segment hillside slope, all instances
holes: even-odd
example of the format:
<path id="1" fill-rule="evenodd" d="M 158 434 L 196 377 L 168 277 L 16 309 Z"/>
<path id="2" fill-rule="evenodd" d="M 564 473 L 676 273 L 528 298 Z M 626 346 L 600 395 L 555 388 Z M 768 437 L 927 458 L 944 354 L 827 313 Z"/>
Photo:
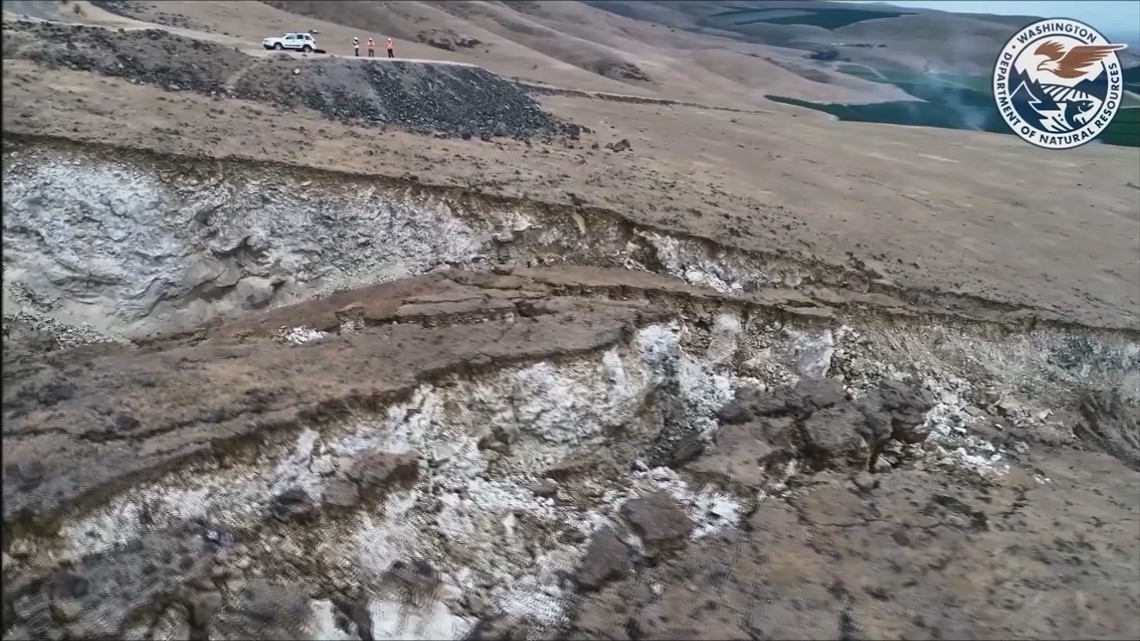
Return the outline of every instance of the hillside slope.
<path id="1" fill-rule="evenodd" d="M 901 9 L 887 5 L 851 5 L 832 2 L 696 2 L 595 0 L 557 2 L 509 1 L 351 1 L 273 0 L 266 2 L 177 1 L 149 2 L 119 0 L 92 2 L 5 2 L 5 9 L 39 17 L 90 22 L 100 14 L 211 34 L 255 48 L 266 34 L 299 29 L 319 31 L 321 43 L 332 55 L 351 55 L 351 38 L 393 38 L 401 58 L 444 60 L 476 64 L 504 76 L 586 90 L 661 97 L 741 108 L 756 108 L 769 94 L 825 103 L 857 104 L 918 99 L 893 83 L 868 81 L 914 72 L 974 76 L 988 76 L 994 57 L 1011 33 L 1033 18 Z M 1136 52 L 1125 51 L 1122 59 L 1126 68 L 1140 64 Z M 85 6 L 91 9 L 81 19 L 71 14 Z"/>
<path id="2" fill-rule="evenodd" d="M 841 56 L 856 62 L 917 68 L 930 65 L 947 72 L 966 73 L 986 73 L 998 50 L 1017 28 L 1032 19 L 1003 16 L 953 14 L 941 12 L 901 9 L 885 5 L 852 6 L 829 2 L 632 2 L 587 0 L 589 6 L 624 16 L 661 23 L 685 31 L 722 34 L 745 43 L 762 43 L 812 51 L 839 50 Z M 932 42 L 944 43 L 936 47 L 930 46 Z"/>
<path id="3" fill-rule="evenodd" d="M 739 42 L 727 37 L 693 33 L 622 17 L 578 2 L 536 3 L 466 2 L 329 2 L 290 1 L 230 3 L 217 1 L 171 2 L 100 2 L 101 7 L 132 18 L 193 28 L 238 38 L 254 46 L 267 34 L 284 30 L 317 29 L 321 43 L 331 54 L 350 55 L 352 37 L 394 38 L 398 57 L 449 60 L 477 64 L 505 76 L 587 90 L 654 96 L 753 109 L 770 92 L 829 102 L 871 102 L 909 99 L 896 88 L 855 78 L 807 58 L 804 51 Z"/>
<path id="4" fill-rule="evenodd" d="M 999 50 L 1018 29 L 1038 18 L 1034 16 L 1011 16 L 980 13 L 953 13 L 935 10 L 902 8 L 883 3 L 857 5 L 812 0 L 789 2 L 748 1 L 742 2 L 678 2 L 666 0 L 584 0 L 583 4 L 619 16 L 662 25 L 688 32 L 726 37 L 744 43 L 756 43 L 812 51 L 834 50 L 849 61 L 890 68 L 898 67 L 947 73 L 988 74 Z M 1125 68 L 1140 64 L 1140 58 L 1135 51 L 1120 52 Z M 986 6 L 978 3 L 979 12 Z"/>

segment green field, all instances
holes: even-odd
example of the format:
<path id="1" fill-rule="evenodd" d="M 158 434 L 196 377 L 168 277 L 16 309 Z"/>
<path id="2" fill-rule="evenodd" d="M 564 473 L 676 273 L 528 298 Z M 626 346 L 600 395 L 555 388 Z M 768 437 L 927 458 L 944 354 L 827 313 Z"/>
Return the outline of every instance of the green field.
<path id="1" fill-rule="evenodd" d="M 836 66 L 838 71 L 863 79 L 879 83 L 896 85 L 900 84 L 919 85 L 942 85 L 988 93 L 990 89 L 991 80 L 989 75 L 977 75 L 926 73 L 908 69 L 882 69 L 872 68 L 867 65 L 849 63 Z"/>
<path id="2" fill-rule="evenodd" d="M 977 91 L 989 96 L 991 91 L 991 77 L 987 75 L 977 75 L 925 73 L 909 69 L 879 69 L 856 63 L 837 64 L 836 70 L 869 81 L 897 86 L 917 97 L 929 99 L 924 95 L 942 88 Z M 1134 67 L 1123 71 L 1125 89 L 1134 93 L 1126 93 L 1122 103 L 1123 107 L 1140 107 L 1140 97 L 1134 94 L 1140 94 L 1140 67 Z M 917 89 L 917 94 L 908 87 Z"/>
<path id="3" fill-rule="evenodd" d="M 1122 108 L 1107 129 L 1098 139 L 1105 143 L 1133 147 L 1140 147 L 1140 107 Z"/>
<path id="4" fill-rule="evenodd" d="M 817 103 L 783 96 L 765 96 L 776 102 L 809 108 L 828 113 L 844 121 L 862 122 L 986 131 L 997 133 L 1012 134 L 997 110 L 990 89 L 991 78 L 986 75 L 933 74 L 904 69 L 875 69 L 861 64 L 842 64 L 836 68 L 845 73 L 871 81 L 893 85 L 922 101 L 897 101 L 868 104 Z M 1114 120 L 1098 139 L 1107 144 L 1140 147 L 1140 101 L 1134 95 L 1126 95 L 1122 108 Z M 1126 86 L 1133 82 L 1140 83 L 1140 68 L 1125 69 Z"/>
<path id="5" fill-rule="evenodd" d="M 792 98 L 768 95 L 767 98 L 775 102 L 809 108 L 830 114 L 843 121 L 862 122 L 984 131 L 1006 134 L 1012 134 L 991 101 L 986 97 L 985 104 L 978 104 L 977 96 L 969 98 L 974 105 L 965 105 L 961 103 L 898 101 L 869 104 L 816 103 Z M 1140 147 L 1140 107 L 1122 108 L 1114 120 L 1098 139 L 1103 143 L 1123 146 Z M 953 92 L 944 92 L 936 95 L 946 98 Z"/>
<path id="6" fill-rule="evenodd" d="M 1136 93 L 1140 93 L 1140 66 L 1123 70 L 1122 75 L 1123 83 L 1126 89 Z"/>
<path id="7" fill-rule="evenodd" d="M 740 26 L 759 24 L 815 26 L 830 30 L 834 30 L 864 21 L 910 15 L 910 12 L 894 11 L 871 11 L 859 9 L 805 7 L 801 9 L 791 9 L 797 15 L 786 15 L 789 10 L 759 9 L 737 9 L 713 14 L 708 17 L 710 23 L 720 22 Z"/>

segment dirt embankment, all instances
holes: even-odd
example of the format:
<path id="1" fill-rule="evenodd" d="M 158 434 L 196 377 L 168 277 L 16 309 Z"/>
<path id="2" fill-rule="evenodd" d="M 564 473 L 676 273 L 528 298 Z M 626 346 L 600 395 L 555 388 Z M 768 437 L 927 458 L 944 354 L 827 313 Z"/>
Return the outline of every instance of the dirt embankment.
<path id="1" fill-rule="evenodd" d="M 872 274 L 736 250 L 583 207 L 556 207 L 269 163 L 191 159 L 25 138 L 5 141 L 4 632 L 7 638 L 509 638 L 784 637 L 806 629 L 821 637 L 1135 637 L 1138 481 L 1137 337 L 1126 331 L 1037 322 L 1016 310 L 949 298 L 906 302 Z M 208 321 L 176 337 L 125 344 L 43 322 L 65 313 L 116 328 L 170 329 L 172 321 Z"/>
<path id="2" fill-rule="evenodd" d="M 96 346 L 7 359 L 4 382 L 5 638 L 67 637 L 376 639 L 381 638 L 781 638 L 808 630 L 815 637 L 912 638 L 918 636 L 1065 638 L 1136 636 L 1139 476 L 1065 429 L 1071 418 L 1038 411 L 1065 373 L 1053 363 L 1084 355 L 1031 335 L 991 340 L 979 329 L 940 327 L 940 344 L 921 327 L 863 317 L 834 321 L 749 307 L 667 278 L 629 272 L 555 268 L 482 274 L 454 271 L 339 294 L 139 348 Z M 1025 369 L 963 379 L 956 377 L 984 364 L 1018 359 Z M 1118 404 L 1089 405 L 1087 423 L 1127 421 Z M 1098 373 L 1098 384 L 1112 384 L 1121 369 Z"/>
<path id="3" fill-rule="evenodd" d="M 404 181 L 314 171 L 285 164 L 193 159 L 117 149 L 114 154 L 61 141 L 9 136 L 5 142 L 5 250 L 10 260 L 3 279 L 24 289 L 59 321 L 88 327 L 111 336 L 133 339 L 186 329 L 218 317 L 315 298 L 336 291 L 425 273 L 446 266 L 474 268 L 567 264 L 630 268 L 672 275 L 694 285 L 748 297 L 763 297 L 778 289 L 795 297 L 797 306 L 874 305 L 907 315 L 967 319 L 1011 328 L 1042 327 L 1084 329 L 1063 315 L 991 303 L 956 294 L 916 292 L 884 278 L 874 266 L 843 267 L 785 253 L 748 252 L 654 226 L 637 224 L 608 210 L 485 197 L 462 187 L 441 189 Z M 1136 332 L 1122 328 L 1120 335 L 1135 338 Z"/>
<path id="4" fill-rule="evenodd" d="M 179 14 L 163 11 L 164 5 L 145 2 L 133 2 L 129 0 L 94 0 L 90 3 L 96 7 L 112 14 L 132 19 L 164 26 L 206 32 L 212 31 L 209 27 L 185 16 Z"/>
<path id="5" fill-rule="evenodd" d="M 5 22 L 4 59 L 27 59 L 50 68 L 65 68 L 124 78 L 132 82 L 155 85 L 171 91 L 192 91 L 213 96 L 228 96 L 278 105 L 308 107 L 331 119 L 404 128 L 419 133 L 470 138 L 499 136 L 524 137 L 559 134 L 577 135 L 578 126 L 562 123 L 542 110 L 535 100 L 508 80 L 475 66 L 398 61 L 378 62 L 281 54 L 264 59 L 251 57 L 231 47 L 177 35 L 158 29 L 116 31 L 99 27 L 23 21 Z"/>
<path id="6" fill-rule="evenodd" d="M 1006 137 L 851 124 L 836 125 L 780 114 L 747 114 L 554 96 L 542 97 L 546 109 L 593 129 L 578 141 L 559 139 L 442 140 L 412 133 L 330 121 L 319 112 L 144 85 L 81 71 L 46 69 L 25 59 L 5 64 L 4 134 L 32 134 L 107 145 L 99 151 L 116 157 L 129 148 L 205 158 L 281 161 L 281 149 L 305 149 L 288 162 L 357 175 L 361 184 L 381 177 L 502 197 L 522 207 L 591 210 L 674 233 L 707 239 L 708 245 L 802 258 L 841 271 L 871 272 L 907 291 L 911 301 L 942 301 L 969 308 L 1021 308 L 1025 314 L 1103 327 L 1135 327 L 1137 305 L 1135 188 L 1130 187 L 1136 162 L 1106 147 L 1085 147 L 1073 156 L 1025 155 L 1024 144 Z M 1095 165 L 1095 172 L 1073 173 L 1072 163 Z M 632 149 L 610 152 L 624 138 Z M 1088 220 L 1085 212 L 1105 213 Z"/>
<path id="7" fill-rule="evenodd" d="M 798 209 L 775 219 L 740 214 L 693 226 L 723 199 L 758 207 L 710 182 L 708 193 L 660 176 L 658 164 L 639 168 L 656 179 L 634 192 L 639 160 L 663 150 L 639 139 L 634 151 L 592 153 L 588 141 L 466 143 L 388 132 L 393 160 L 487 162 L 527 183 L 526 165 L 557 154 L 600 165 L 582 184 L 603 193 L 596 205 L 577 186 L 555 201 L 482 193 L 472 185 L 346 172 L 217 155 L 218 143 L 198 157 L 7 135 L 4 144 L 3 629 L 4 638 L 262 639 L 816 638 L 1135 638 L 1140 635 L 1140 352 L 1134 327 L 1074 324 L 1071 306 L 1019 308 L 953 288 L 915 289 L 893 279 L 882 264 L 857 258 L 841 264 L 762 240 L 780 219 L 813 228 Z M 230 123 L 227 142 L 303 145 L 295 133 L 340 126 L 277 109 L 260 131 L 249 100 L 307 107 L 328 117 L 458 136 L 566 132 L 512 84 L 469 67 L 422 67 L 288 57 L 263 59 L 153 31 L 116 32 L 24 23 L 6 31 L 4 55 L 81 71 L 53 76 L 40 66 L 5 75 L 6 89 L 34 88 L 4 128 L 65 112 L 147 118 L 148 136 L 194 137 L 201 122 L 176 116 L 194 110 Z M 621 206 L 653 209 L 682 191 L 697 194 L 684 208 L 632 217 Z M 794 133 L 783 150 L 765 146 L 814 167 L 819 158 L 793 156 L 810 139 Z M 643 120 L 677 105 L 622 104 Z M 680 172 L 701 161 L 722 172 L 708 154 L 684 154 Z M 133 105 L 131 89 L 157 96 L 149 108 Z M 57 101 L 82 109 L 21 114 Z M 423 95 L 448 95 L 457 104 L 421 105 Z M 112 86 L 129 97 L 90 106 Z M 752 114 L 703 113 L 734 125 Z M 756 166 L 749 165 L 742 194 L 755 192 Z M 941 168 L 916 195 L 948 182 Z M 371 146 L 375 130 L 350 130 Z M 815 141 L 840 156 L 840 140 Z M 1010 172 L 1028 161 L 1010 150 Z M 579 99 L 580 114 L 602 103 Z M 943 168 L 959 161 L 926 155 Z M 859 173 L 864 196 L 873 176 Z"/>
<path id="8" fill-rule="evenodd" d="M 846 290 L 857 275 L 733 251 L 580 208 L 528 210 L 514 203 L 271 164 L 188 160 L 141 153 L 98 154 L 75 144 L 6 140 L 4 379 L 5 636 L 12 638 L 127 636 L 134 638 L 507 638 L 783 637 L 808 628 L 817 636 L 1133 636 L 1137 539 L 1137 351 L 1134 334 L 1057 324 L 1036 326 L 1009 310 L 900 300 L 885 293 Z M 65 312 L 116 328 L 170 329 L 172 321 L 209 321 L 175 337 L 123 345 L 38 320 L 63 317 Z"/>

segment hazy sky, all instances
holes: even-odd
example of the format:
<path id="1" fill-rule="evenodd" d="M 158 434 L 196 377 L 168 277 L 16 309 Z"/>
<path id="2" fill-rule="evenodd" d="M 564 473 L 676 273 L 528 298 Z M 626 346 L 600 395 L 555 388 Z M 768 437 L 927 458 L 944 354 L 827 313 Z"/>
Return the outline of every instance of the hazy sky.
<path id="1" fill-rule="evenodd" d="M 1064 2 L 1060 1 L 1020 0 L 992 1 L 883 0 L 890 4 L 902 7 L 923 8 L 962 13 L 985 13 L 1011 15 L 1023 15 L 1047 17 L 1066 17 L 1085 22 L 1107 34 L 1140 33 L 1140 0 L 1088 0 Z"/>

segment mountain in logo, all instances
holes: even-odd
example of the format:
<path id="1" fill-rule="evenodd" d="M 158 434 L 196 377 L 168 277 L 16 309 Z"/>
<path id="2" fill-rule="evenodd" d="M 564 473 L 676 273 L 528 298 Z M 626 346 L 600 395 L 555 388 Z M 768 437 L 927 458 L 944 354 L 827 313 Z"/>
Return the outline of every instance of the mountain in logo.
<path id="1" fill-rule="evenodd" d="M 1091 80 L 1087 78 L 1083 79 L 1072 88 L 1075 90 L 1096 97 L 1102 102 L 1107 98 L 1108 92 L 1108 79 L 1106 73 L 1099 73 L 1097 77 Z"/>
<path id="2" fill-rule="evenodd" d="M 1028 124 L 1038 129 L 1042 129 L 1042 111 L 1056 111 L 1061 108 L 1040 83 L 1030 77 L 1026 72 L 1015 68 L 1010 75 L 1008 83 L 1010 89 L 1010 98 L 1018 115 Z"/>

